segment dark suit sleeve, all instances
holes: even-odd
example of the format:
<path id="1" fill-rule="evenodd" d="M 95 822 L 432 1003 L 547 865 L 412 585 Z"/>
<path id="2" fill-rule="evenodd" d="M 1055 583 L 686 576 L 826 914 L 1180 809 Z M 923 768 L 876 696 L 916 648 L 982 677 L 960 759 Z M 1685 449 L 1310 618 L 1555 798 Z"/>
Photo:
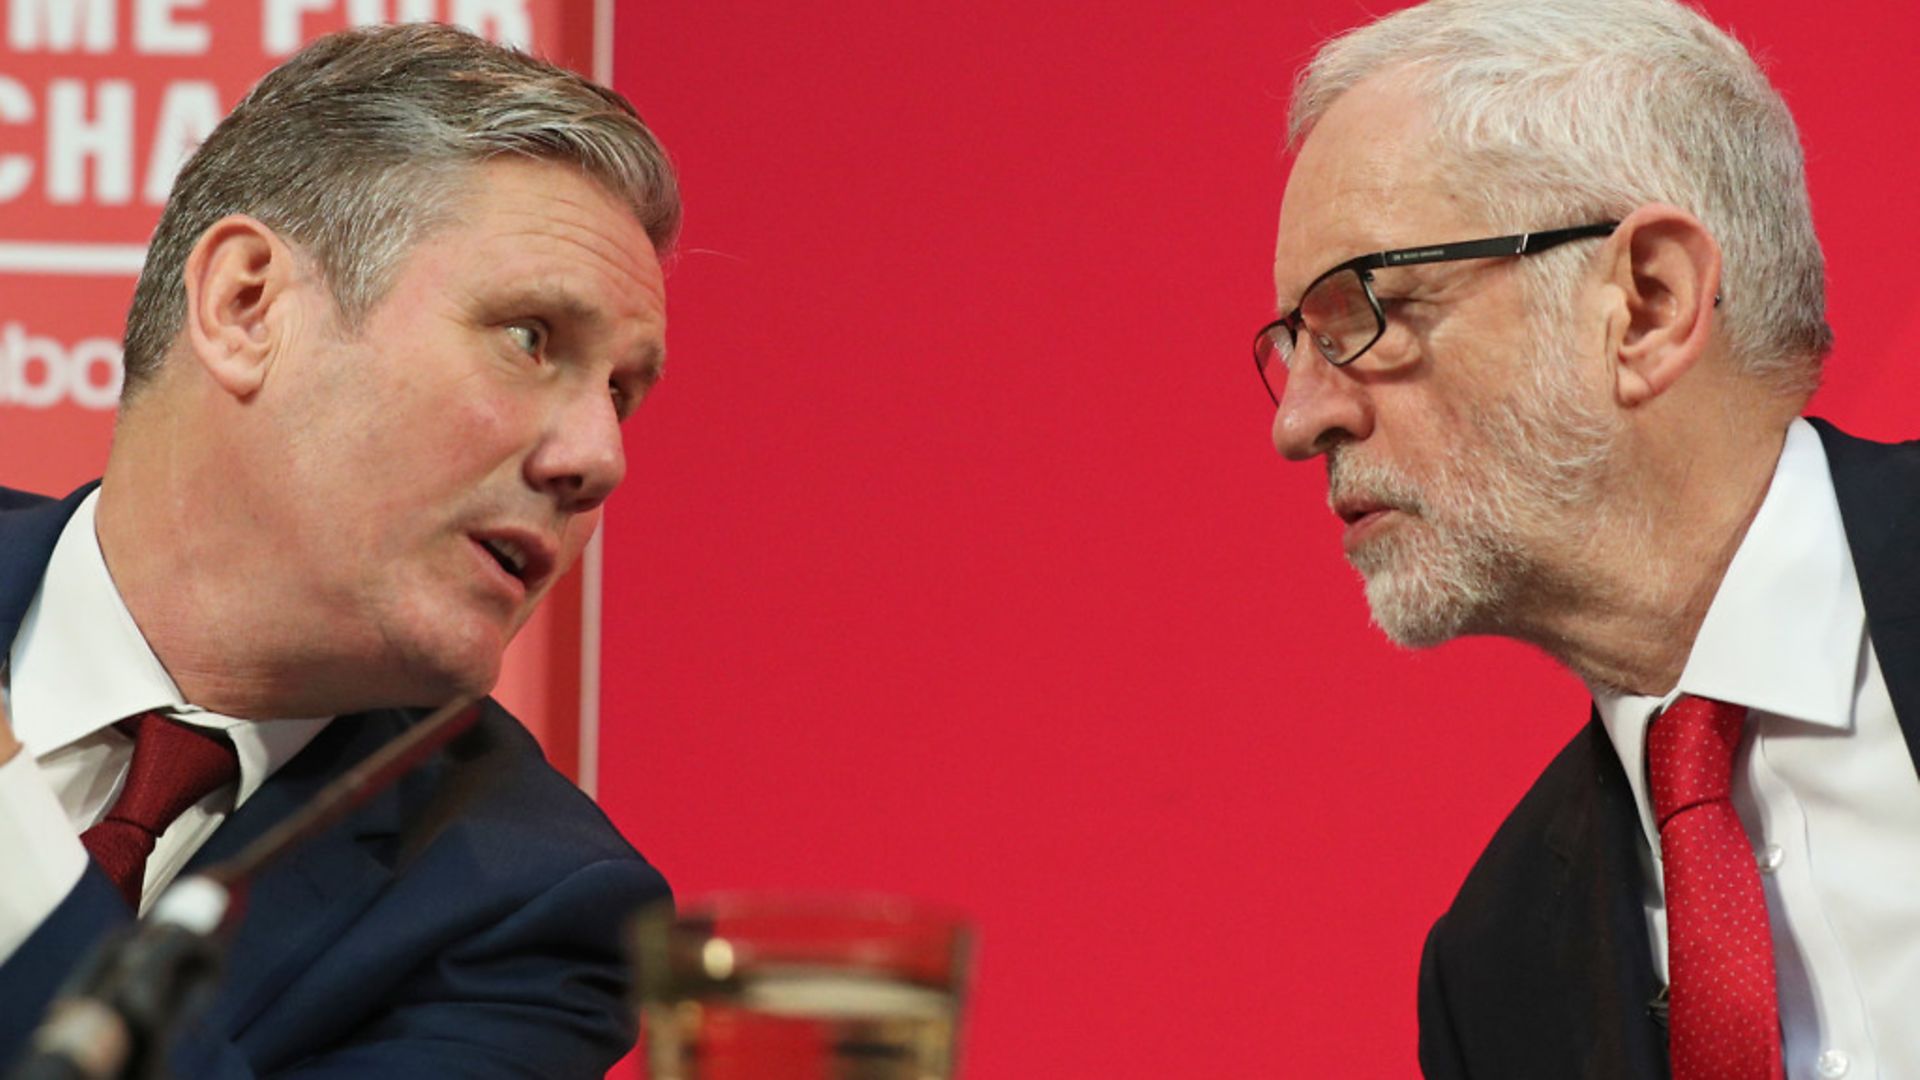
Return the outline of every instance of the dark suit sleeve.
<path id="1" fill-rule="evenodd" d="M 584 865 L 501 920 L 453 946 L 397 988 L 380 993 L 384 1005 L 343 1045 L 269 1073 L 255 1072 L 240 1045 L 192 1025 L 179 1034 L 171 1058 L 175 1075 L 238 1080 L 259 1076 L 417 1080 L 422 1077 L 527 1078 L 601 1077 L 633 1044 L 635 1031 L 626 995 L 630 976 L 616 943 L 624 914 L 667 894 L 663 881 L 646 863 L 621 858 Z M 104 937 L 132 922 L 127 906 L 97 867 L 90 867 L 80 884 L 0 970 L 0 1063 L 18 1059 L 46 1006 L 72 970 Z"/>
<path id="2" fill-rule="evenodd" d="M 383 1005 L 348 1039 L 308 1059 L 268 1073 L 255 1073 L 235 1045 L 214 1039 L 184 1038 L 173 1056 L 176 1075 L 241 1080 L 258 1075 L 313 1080 L 336 1078 L 418 1080 L 423 1077 L 517 1078 L 600 1078 L 632 1047 L 636 1032 L 628 994 L 629 968 L 617 945 L 624 915 L 667 894 L 663 880 L 643 861 L 619 858 L 583 866 L 497 923 L 447 948 L 395 989 L 382 993 Z"/>
<path id="3" fill-rule="evenodd" d="M 196 1078 L 319 1077 L 420 1080 L 425 1077 L 600 1078 L 630 1047 L 636 1034 L 620 931 L 629 914 L 670 896 L 666 883 L 574 785 L 547 766 L 531 737 L 497 707 L 438 756 L 254 879 L 245 917 L 229 941 L 227 970 L 211 1006 L 178 1034 L 168 1058 L 175 1076 Z M 101 870 L 91 866 L 78 885 L 0 969 L 0 1075 L 19 1053 L 54 993 L 103 938 L 130 923 L 132 915 Z M 330 726 L 228 819 L 194 858 L 208 866 L 234 854 L 411 721 L 398 711 L 360 715 Z"/>
<path id="4" fill-rule="evenodd" d="M 1419 1041 L 1419 1060 L 1423 1076 L 1430 1080 L 1466 1080 L 1468 1074 L 1450 1012 L 1441 966 L 1439 942 L 1444 930 L 1446 919 L 1443 915 L 1435 924 L 1427 936 L 1420 967 L 1418 995 Z"/>
<path id="5" fill-rule="evenodd" d="M 74 969 L 104 938 L 132 923 L 132 912 L 99 865 L 89 861 L 86 872 L 66 897 L 0 968 L 0 1068 L 20 1058 L 47 1007 Z"/>

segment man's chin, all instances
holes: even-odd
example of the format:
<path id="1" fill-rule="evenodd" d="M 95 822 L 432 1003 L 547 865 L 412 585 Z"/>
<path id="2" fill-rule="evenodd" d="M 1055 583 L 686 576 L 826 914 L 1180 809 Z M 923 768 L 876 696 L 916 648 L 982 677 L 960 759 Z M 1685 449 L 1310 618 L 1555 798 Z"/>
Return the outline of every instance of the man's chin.
<path id="1" fill-rule="evenodd" d="M 503 666 L 503 654 L 509 635 L 498 631 L 486 632 L 472 624 L 474 632 L 441 636 L 437 639 L 417 642 L 414 649 L 406 650 L 402 670 L 395 672 L 395 682 L 404 688 L 405 701 L 393 703 L 416 707 L 436 707 L 449 701 L 486 696 L 499 681 Z"/>
<path id="2" fill-rule="evenodd" d="M 1470 619 L 1470 606 L 1460 596 L 1426 578 L 1392 569 L 1377 569 L 1362 573 L 1372 622 L 1395 644 L 1407 649 L 1423 649 L 1440 645 L 1461 635 Z"/>
<path id="3" fill-rule="evenodd" d="M 477 655 L 463 656 L 439 672 L 442 696 L 434 705 L 459 698 L 476 698 L 488 695 L 500 681 L 503 665 L 503 656 L 499 649 L 477 651 Z"/>

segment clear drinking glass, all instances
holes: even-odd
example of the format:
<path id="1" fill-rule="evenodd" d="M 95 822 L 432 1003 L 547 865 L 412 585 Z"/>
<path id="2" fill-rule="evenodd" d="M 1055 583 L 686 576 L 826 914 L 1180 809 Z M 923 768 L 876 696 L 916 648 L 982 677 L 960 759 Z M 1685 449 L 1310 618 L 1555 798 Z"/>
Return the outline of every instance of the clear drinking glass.
<path id="1" fill-rule="evenodd" d="M 647 1066 L 650 1080 L 953 1080 L 961 1014 L 971 959 L 972 934 L 957 916 L 894 898 L 731 893 L 682 905 L 677 913 L 665 904 L 640 914 L 631 929 Z"/>

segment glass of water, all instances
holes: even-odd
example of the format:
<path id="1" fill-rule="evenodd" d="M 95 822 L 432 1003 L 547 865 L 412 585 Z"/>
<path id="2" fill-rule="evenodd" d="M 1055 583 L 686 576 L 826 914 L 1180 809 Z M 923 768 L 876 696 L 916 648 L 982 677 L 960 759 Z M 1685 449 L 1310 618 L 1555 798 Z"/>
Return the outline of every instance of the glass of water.
<path id="1" fill-rule="evenodd" d="M 630 931 L 650 1080 L 953 1080 L 962 1007 L 971 961 L 972 933 L 958 916 L 896 898 L 807 896 L 768 893 L 730 893 L 685 904 L 676 912 L 666 904 L 640 914 Z"/>

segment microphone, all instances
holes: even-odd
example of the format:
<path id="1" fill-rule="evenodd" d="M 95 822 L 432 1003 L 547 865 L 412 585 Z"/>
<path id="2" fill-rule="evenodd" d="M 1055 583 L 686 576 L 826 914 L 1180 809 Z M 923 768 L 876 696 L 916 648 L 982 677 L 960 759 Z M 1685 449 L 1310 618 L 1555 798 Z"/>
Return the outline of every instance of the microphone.
<path id="1" fill-rule="evenodd" d="M 9 1080 L 156 1080 L 167 1076 L 168 1038 L 179 1022 L 210 1001 L 221 974 L 225 937 L 241 919 L 247 885 L 266 866 L 311 837 L 326 830 L 469 729 L 480 715 L 476 698 L 447 703 L 329 783 L 301 809 L 257 838 L 231 859 L 175 882 L 155 903 L 146 919 L 107 938 L 70 978 L 37 1027 L 25 1058 L 8 1074 Z"/>
<path id="2" fill-rule="evenodd" d="M 165 1036 L 176 1020 L 197 1011 L 218 981 L 222 955 L 216 936 L 232 907 L 230 890 L 204 876 L 184 878 L 160 897 L 144 922 L 104 941 L 51 1006 L 35 1034 L 27 1057 L 11 1075 L 14 1080 L 92 1080 L 118 1076 L 165 1077 Z"/>

